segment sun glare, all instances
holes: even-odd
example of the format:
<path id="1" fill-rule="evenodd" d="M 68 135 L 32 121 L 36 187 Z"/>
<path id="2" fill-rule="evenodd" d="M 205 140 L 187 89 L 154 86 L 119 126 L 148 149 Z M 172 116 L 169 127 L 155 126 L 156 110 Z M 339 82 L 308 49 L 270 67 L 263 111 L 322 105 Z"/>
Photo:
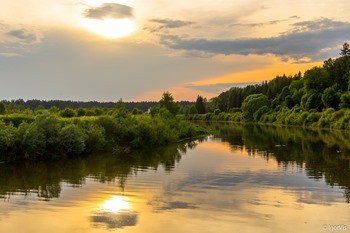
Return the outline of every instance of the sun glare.
<path id="1" fill-rule="evenodd" d="M 109 39 L 119 38 L 127 36 L 134 32 L 136 28 L 136 25 L 134 21 L 129 19 L 105 19 L 101 20 L 95 19 L 85 19 L 82 24 L 83 27 L 92 32 Z"/>
<path id="2" fill-rule="evenodd" d="M 112 213 L 117 213 L 130 210 L 131 206 L 126 197 L 120 196 L 115 196 L 110 199 L 104 202 L 101 206 L 101 210 L 104 211 Z"/>

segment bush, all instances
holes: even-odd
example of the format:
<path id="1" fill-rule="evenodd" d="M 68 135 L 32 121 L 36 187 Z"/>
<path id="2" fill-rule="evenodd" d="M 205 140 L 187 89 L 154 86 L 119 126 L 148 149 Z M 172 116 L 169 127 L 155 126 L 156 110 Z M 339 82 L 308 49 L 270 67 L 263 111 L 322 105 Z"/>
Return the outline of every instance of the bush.
<path id="1" fill-rule="evenodd" d="M 81 131 L 76 125 L 70 124 L 62 128 L 62 129 L 59 134 L 59 143 L 61 151 L 63 154 L 72 155 L 78 155 L 82 153 L 84 151 L 85 147 L 85 140 L 84 135 Z"/>
<path id="2" fill-rule="evenodd" d="M 8 156 L 13 154 L 15 152 L 16 138 L 16 128 L 11 125 L 6 125 L 2 122 L 0 120 L 0 161 L 8 160 L 9 159 Z"/>
<path id="3" fill-rule="evenodd" d="M 250 95 L 243 101 L 242 105 L 242 109 L 243 117 L 247 120 L 253 120 L 254 118 L 254 113 L 260 108 L 264 106 L 269 106 L 269 101 L 267 96 L 262 94 L 252 94 L 254 95 Z"/>
<path id="4" fill-rule="evenodd" d="M 338 109 L 340 101 L 341 94 L 337 91 L 335 86 L 333 86 L 326 89 L 325 90 L 322 95 L 322 103 L 323 103 L 325 107 L 330 108 Z"/>
<path id="5" fill-rule="evenodd" d="M 35 120 L 35 117 L 31 115 L 17 114 L 13 114 L 9 115 L 1 115 L 0 117 L 0 121 L 2 121 L 7 124 L 13 124 L 13 126 L 17 127 L 23 122 L 31 123 L 32 122 Z"/>
<path id="6" fill-rule="evenodd" d="M 77 109 L 77 116 L 79 117 L 87 115 L 86 114 L 86 109 L 82 108 L 78 108 L 80 109 Z"/>
<path id="7" fill-rule="evenodd" d="M 268 113 L 271 109 L 269 107 L 265 106 L 262 107 L 257 110 L 259 111 L 257 111 L 253 114 L 254 120 L 254 121 L 258 122 L 262 116 L 263 114 Z"/>
<path id="8" fill-rule="evenodd" d="M 342 95 L 341 96 L 341 100 L 340 107 L 343 108 L 350 108 L 350 92 L 348 92 Z"/>
<path id="9" fill-rule="evenodd" d="M 69 118 L 74 117 L 76 116 L 76 112 L 71 108 L 67 108 L 63 109 L 60 113 L 61 118 L 62 117 Z"/>
<path id="10" fill-rule="evenodd" d="M 42 129 L 41 129 L 35 124 L 31 124 L 23 123 L 19 126 L 18 133 L 18 138 L 20 141 L 20 151 L 24 154 L 24 158 L 34 159 L 38 157 L 43 156 L 46 152 L 46 140 L 45 135 Z"/>
<path id="11" fill-rule="evenodd" d="M 105 136 L 105 132 L 104 128 L 101 127 L 96 125 L 89 125 L 85 130 L 84 132 L 86 136 L 85 145 L 85 151 L 88 153 L 100 151 L 104 149 L 106 142 Z"/>

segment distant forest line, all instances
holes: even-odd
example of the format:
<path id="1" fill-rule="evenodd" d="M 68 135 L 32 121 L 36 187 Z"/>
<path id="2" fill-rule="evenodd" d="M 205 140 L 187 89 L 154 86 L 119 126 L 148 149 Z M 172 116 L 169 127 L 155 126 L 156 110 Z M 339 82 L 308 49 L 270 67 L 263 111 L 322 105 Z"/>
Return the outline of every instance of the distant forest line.
<path id="1" fill-rule="evenodd" d="M 88 101 L 82 101 L 60 100 L 39 100 L 35 99 L 29 100 L 18 99 L 16 100 L 4 100 L 0 101 L 6 105 L 8 109 L 15 109 L 19 107 L 25 108 L 33 110 L 44 109 L 49 109 L 52 107 L 56 107 L 61 110 L 67 108 L 74 108 L 72 109 L 84 108 L 88 109 L 95 108 L 99 108 L 114 109 L 116 105 L 116 102 L 108 101 L 110 102 Z M 129 102 L 123 102 L 125 108 L 130 111 L 135 108 L 140 109 L 144 112 L 151 108 L 156 106 L 159 103 L 156 101 L 131 101 Z M 194 102 L 188 101 L 178 101 L 178 104 L 183 107 L 190 106 L 194 104 Z"/>

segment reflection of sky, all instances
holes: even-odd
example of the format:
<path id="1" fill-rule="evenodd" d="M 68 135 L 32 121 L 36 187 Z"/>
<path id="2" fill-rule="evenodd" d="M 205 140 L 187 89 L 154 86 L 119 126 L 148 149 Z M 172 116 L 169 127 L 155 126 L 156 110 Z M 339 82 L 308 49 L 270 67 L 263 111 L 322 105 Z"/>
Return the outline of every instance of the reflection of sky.
<path id="1" fill-rule="evenodd" d="M 7 203 L 0 203 L 0 229 L 5 232 L 16 233 L 23 232 L 22 225 L 26 226 L 26 232 L 31 233 L 37 232 L 37 226 L 50 233 L 67 232 L 87 232 L 98 233 L 116 229 L 120 232 L 165 232 L 201 232 L 321 232 L 323 224 L 346 224 L 350 216 L 349 206 L 345 203 L 340 188 L 330 188 L 322 179 L 317 181 L 308 178 L 303 167 L 290 165 L 281 168 L 273 159 L 267 161 L 259 156 L 249 156 L 245 150 L 232 151 L 228 144 L 209 140 L 183 155 L 181 160 L 170 173 L 161 167 L 157 170 L 146 170 L 130 176 L 124 190 L 120 190 L 117 183 L 98 183 L 87 178 L 86 184 L 79 188 L 73 188 L 63 184 L 61 197 L 48 202 L 37 202 L 34 196 L 15 196 Z"/>

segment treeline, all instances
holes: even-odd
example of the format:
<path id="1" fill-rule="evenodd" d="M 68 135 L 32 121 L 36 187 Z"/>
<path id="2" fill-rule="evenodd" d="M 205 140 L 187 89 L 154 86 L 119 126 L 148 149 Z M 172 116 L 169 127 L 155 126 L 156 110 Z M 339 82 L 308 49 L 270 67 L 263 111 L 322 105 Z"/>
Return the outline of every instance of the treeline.
<path id="1" fill-rule="evenodd" d="M 85 101 L 55 100 L 35 100 L 37 99 L 29 100 L 18 99 L 16 100 L 4 100 L 0 101 L 6 106 L 8 113 L 17 113 L 22 111 L 29 110 L 33 111 L 38 110 L 54 108 L 58 108 L 60 110 L 67 108 L 77 109 L 81 108 L 90 109 L 98 108 L 107 109 L 114 109 L 117 102 L 107 102 L 89 101 L 83 102 Z M 144 112 L 148 111 L 148 109 L 157 105 L 157 101 L 141 101 L 139 102 L 123 102 L 126 108 L 130 111 L 135 108 L 142 110 Z M 187 101 L 180 101 L 178 102 L 181 107 L 185 107 L 189 105 L 193 104 L 193 102 Z"/>
<path id="2" fill-rule="evenodd" d="M 256 122 L 295 125 L 344 129 L 350 129 L 350 51 L 349 44 L 345 43 L 341 52 L 341 57 L 334 59 L 329 59 L 325 61 L 322 67 L 315 67 L 308 70 L 303 74 L 299 73 L 293 76 L 279 76 L 272 80 L 261 84 L 253 85 L 242 88 L 235 87 L 204 103 L 207 114 L 193 114 L 190 110 L 187 115 L 190 120 L 227 120 L 241 122 Z"/>
<path id="3" fill-rule="evenodd" d="M 164 93 L 163 97 L 153 109 L 152 114 L 134 114 L 127 109 L 122 102 L 118 102 L 113 110 L 103 112 L 98 116 L 84 116 L 80 117 L 69 115 L 76 110 L 69 108 L 56 112 L 51 112 L 48 110 L 43 110 L 34 115 L 16 114 L 0 116 L 0 161 L 17 161 L 25 159 L 48 159 L 60 157 L 74 156 L 102 151 L 127 152 L 132 149 L 141 148 L 151 148 L 187 139 L 194 138 L 207 133 L 204 129 L 190 122 L 181 120 L 175 116 L 179 108 L 179 104 L 175 102 L 170 93 Z"/>

